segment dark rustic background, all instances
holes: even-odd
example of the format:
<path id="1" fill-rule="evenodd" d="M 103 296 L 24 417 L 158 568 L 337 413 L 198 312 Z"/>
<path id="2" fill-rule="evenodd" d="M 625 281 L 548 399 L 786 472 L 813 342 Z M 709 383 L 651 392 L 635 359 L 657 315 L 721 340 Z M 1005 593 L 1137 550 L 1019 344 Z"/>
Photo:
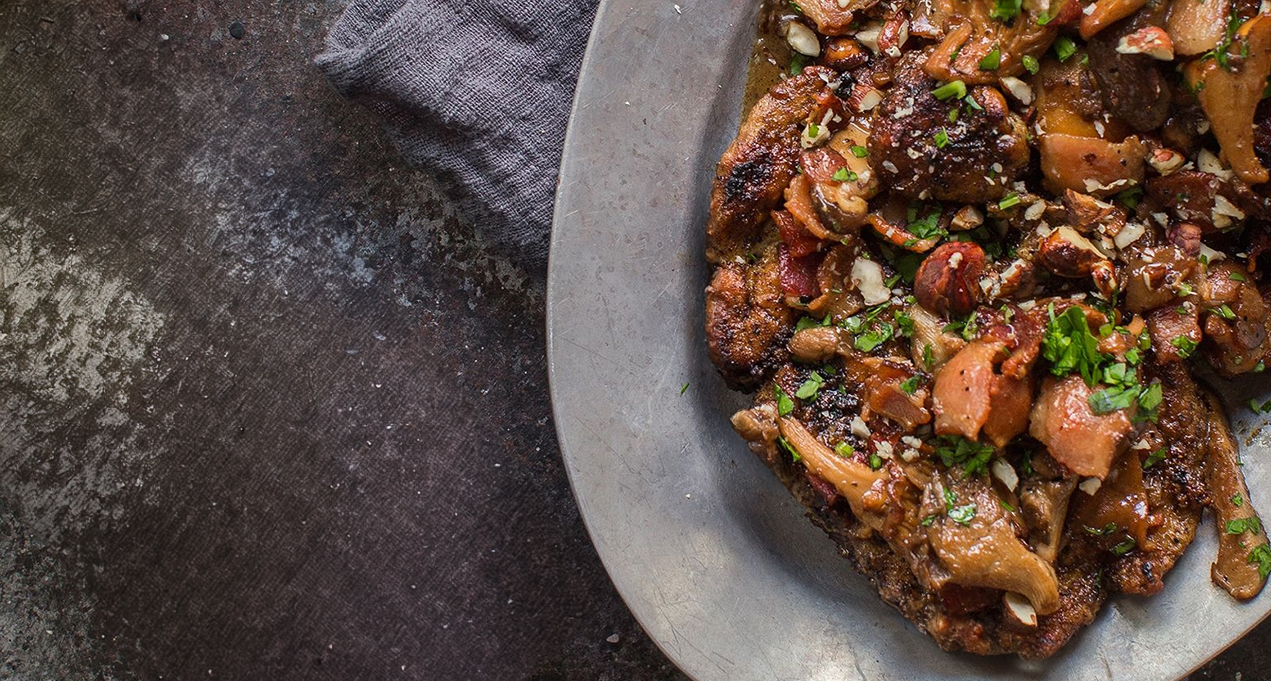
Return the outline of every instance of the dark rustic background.
<path id="1" fill-rule="evenodd" d="M 367 113 L 337 97 L 310 63 L 343 2 L 178 0 L 163 2 L 0 0 L 0 679 L 681 679 L 634 623 L 605 577 L 572 502 L 552 433 L 543 355 L 543 272 L 483 245 L 481 226 L 461 221 L 430 174 L 405 168 Z M 1205 669 L 1197 678 L 1269 679 L 1261 663 L 1271 630 L 1265 627 Z"/>

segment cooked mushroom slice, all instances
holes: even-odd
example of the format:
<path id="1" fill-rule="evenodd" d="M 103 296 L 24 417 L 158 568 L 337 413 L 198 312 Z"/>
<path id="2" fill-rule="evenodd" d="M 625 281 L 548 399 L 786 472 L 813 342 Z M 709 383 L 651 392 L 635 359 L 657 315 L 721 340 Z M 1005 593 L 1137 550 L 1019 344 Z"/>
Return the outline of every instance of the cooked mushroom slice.
<path id="1" fill-rule="evenodd" d="M 929 372 L 935 372 L 968 344 L 960 335 L 944 331 L 946 322 L 916 303 L 905 310 L 914 323 L 914 329 L 911 346 L 911 356 L 916 365 Z"/>
<path id="2" fill-rule="evenodd" d="M 1128 261 L 1123 273 L 1126 310 L 1132 313 L 1146 312 L 1173 303 L 1178 297 L 1178 292 L 1193 276 L 1199 264 L 1195 258 L 1189 257 L 1174 245 L 1137 249 L 1125 255 Z"/>
<path id="3" fill-rule="evenodd" d="M 1147 4 L 1147 0 L 1096 0 L 1090 8 L 1089 14 L 1084 12 L 1079 24 L 1079 32 L 1083 39 L 1089 40 L 1102 30 L 1133 13 Z"/>
<path id="4" fill-rule="evenodd" d="M 1029 540 L 1038 556 L 1047 562 L 1054 563 L 1059 551 L 1070 500 L 1078 482 L 1078 477 L 1072 474 L 1055 479 L 1045 479 L 1035 476 L 1022 482 L 1019 494 L 1021 512 L 1030 530 Z"/>
<path id="5" fill-rule="evenodd" d="M 923 509 L 939 509 L 928 529 L 928 539 L 939 561 L 949 572 L 951 582 L 965 586 L 994 588 L 1021 594 L 1027 598 L 1038 614 L 1045 615 L 1054 612 L 1060 606 L 1057 576 L 1053 567 L 1030 550 L 1017 535 L 1017 526 L 989 485 L 981 477 L 957 478 L 946 473 L 939 476 L 924 492 Z"/>
<path id="6" fill-rule="evenodd" d="M 878 513 L 868 510 L 864 503 L 864 497 L 873 485 L 886 477 L 885 472 L 872 470 L 867 465 L 838 455 L 823 444 L 799 422 L 789 417 L 781 417 L 778 422 L 780 434 L 799 454 L 803 463 L 810 471 L 831 484 L 847 501 L 858 519 L 876 529 L 883 527 L 883 517 Z"/>
<path id="7" fill-rule="evenodd" d="M 1260 364 L 1264 366 L 1271 355 L 1271 312 L 1259 290 L 1248 279 L 1241 266 L 1227 260 L 1210 266 L 1204 291 L 1206 305 L 1209 309 L 1204 322 L 1204 335 L 1212 342 L 1206 348 L 1206 359 L 1223 375 L 1229 377 L 1256 370 Z"/>
<path id="8" fill-rule="evenodd" d="M 1196 306 L 1166 307 L 1153 311 L 1148 317 L 1148 327 L 1156 360 L 1162 364 L 1184 360 L 1194 354 L 1202 339 Z"/>
<path id="9" fill-rule="evenodd" d="M 718 163 L 712 189 L 710 215 L 707 226 L 708 247 L 707 256 L 711 262 L 721 262 L 744 254 L 759 225 L 783 197 L 783 190 L 795 175 L 803 122 L 812 114 L 824 106 L 825 98 L 834 96 L 827 83 L 836 77 L 833 70 L 812 66 L 777 85 L 754 105 L 734 140 Z"/>
<path id="10" fill-rule="evenodd" d="M 805 16 L 812 20 L 821 34 L 829 36 L 839 36 L 848 32 L 856 14 L 868 9 L 876 4 L 878 0 L 800 0 L 797 6 Z"/>
<path id="11" fill-rule="evenodd" d="M 1106 477 L 1116 456 L 1120 451 L 1133 427 L 1131 410 L 1117 410 L 1104 414 L 1095 414 L 1088 399 L 1103 386 L 1088 386 L 1079 375 L 1073 374 L 1061 379 L 1046 377 L 1031 415 L 1030 434 L 1047 447 L 1052 457 L 1077 474 L 1101 479 Z"/>
<path id="12" fill-rule="evenodd" d="M 1210 393 L 1205 397 L 1213 414 L 1210 430 L 1208 458 L 1208 482 L 1219 540 L 1217 557 L 1211 568 L 1211 579 L 1238 600 L 1246 600 L 1255 596 L 1263 589 L 1268 575 L 1266 568 L 1271 568 L 1271 550 L 1268 546 L 1268 538 L 1250 497 L 1240 465 L 1237 446 L 1227 425 L 1226 415 L 1219 401 Z"/>
<path id="13" fill-rule="evenodd" d="M 750 449 L 767 461 L 772 462 L 776 452 L 775 445 L 779 432 L 776 421 L 778 414 L 776 406 L 771 403 L 764 403 L 751 408 L 738 411 L 730 419 L 733 429 L 747 442 Z"/>
<path id="14" fill-rule="evenodd" d="M 1047 60 L 1037 78 L 1040 82 L 1036 100 L 1038 119 L 1040 160 L 1046 188 L 1059 195 L 1067 189 L 1100 197 L 1116 194 L 1143 180 L 1148 148 L 1137 136 L 1127 136 L 1131 130 L 1114 119 L 1106 124 L 1099 122 L 1102 104 L 1090 94 L 1088 84 L 1090 76 L 1075 58 L 1063 64 Z"/>
<path id="15" fill-rule="evenodd" d="M 927 395 L 926 388 L 918 388 L 910 392 L 901 387 L 905 381 L 911 379 L 915 373 L 907 365 L 883 358 L 854 354 L 845 358 L 844 369 L 845 380 L 857 386 L 866 406 L 870 412 L 879 414 L 897 423 L 908 432 L 931 421 L 931 415 L 925 406 Z"/>
<path id="16" fill-rule="evenodd" d="M 1213 134 L 1218 140 L 1224 156 L 1238 176 L 1249 185 L 1268 182 L 1268 173 L 1255 154 L 1253 121 L 1256 109 L 1262 97 L 1271 68 L 1271 15 L 1258 15 L 1241 25 L 1229 47 L 1220 45 L 1223 59 L 1202 57 L 1188 63 L 1184 72 L 1211 124 Z"/>
<path id="17" fill-rule="evenodd" d="M 1190 2 L 1186 0 L 1174 0 L 1170 5 L 1165 24 L 1165 28 L 1173 44 L 1175 53 L 1180 56 L 1190 56 L 1202 54 L 1217 47 L 1223 38 L 1228 21 L 1231 3 L 1227 0 L 1211 2 Z"/>
<path id="18" fill-rule="evenodd" d="M 1159 47 L 1144 44 L 1126 45 L 1131 40 L 1151 40 L 1151 36 L 1133 31 L 1134 24 L 1128 22 L 1091 39 L 1087 46 L 1090 71 L 1098 81 L 1101 99 L 1109 114 L 1124 121 L 1137 131 L 1146 132 L 1157 129 L 1167 120 L 1170 111 L 1171 91 L 1166 81 L 1161 61 L 1148 51 L 1154 49 L 1167 49 L 1167 45 Z M 1168 42 L 1168 37 L 1158 28 L 1152 27 L 1158 34 L 1158 39 Z M 1121 0 L 1103 0 L 1108 3 Z M 1093 13 L 1085 19 L 1095 18 Z M 1102 2 L 1095 4 L 1097 9 Z"/>
<path id="19" fill-rule="evenodd" d="M 1081 9 L 1076 1 L 1053 0 L 1048 4 L 1057 16 L 1047 16 L 1047 3 L 1024 3 L 1019 16 L 1008 22 L 993 17 L 1001 5 L 989 0 L 933 0 L 930 21 L 944 31 L 944 38 L 931 53 L 925 64 L 926 71 L 933 77 L 944 81 L 961 80 L 967 83 L 980 84 L 995 83 L 1000 76 L 1017 76 L 1024 72 L 1023 57 L 1039 58 L 1055 38 L 1058 26 L 1074 17 Z M 981 66 L 986 57 L 993 51 L 997 52 L 996 67 L 991 69 Z"/>
<path id="20" fill-rule="evenodd" d="M 795 357 L 805 362 L 823 362 L 834 356 L 838 352 L 840 332 L 839 328 L 834 326 L 815 326 L 797 331 L 789 341 L 788 348 Z"/>

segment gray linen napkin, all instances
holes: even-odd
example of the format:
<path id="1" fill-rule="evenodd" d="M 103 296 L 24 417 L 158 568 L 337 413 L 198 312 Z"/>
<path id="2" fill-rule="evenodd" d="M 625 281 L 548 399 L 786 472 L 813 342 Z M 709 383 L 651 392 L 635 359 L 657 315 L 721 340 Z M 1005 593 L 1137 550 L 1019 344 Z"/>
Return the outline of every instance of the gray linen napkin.
<path id="1" fill-rule="evenodd" d="M 570 103 L 597 0 L 554 2 L 550 0 L 354 0 L 328 34 L 327 50 L 315 59 L 339 92 L 370 108 L 382 118 L 397 146 L 410 163 L 435 173 L 452 184 L 458 204 L 488 237 L 525 258 L 527 264 L 541 264 L 546 257 L 554 193 Z"/>

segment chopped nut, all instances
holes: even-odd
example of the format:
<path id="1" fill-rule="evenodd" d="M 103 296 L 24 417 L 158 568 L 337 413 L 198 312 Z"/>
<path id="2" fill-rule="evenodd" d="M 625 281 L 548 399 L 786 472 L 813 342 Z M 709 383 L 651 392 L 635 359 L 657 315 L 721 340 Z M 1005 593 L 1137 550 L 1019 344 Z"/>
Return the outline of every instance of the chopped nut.
<path id="1" fill-rule="evenodd" d="M 1033 92 L 1031 87 L 1025 81 L 1013 76 L 1006 76 L 1001 79 L 1001 83 L 1010 94 L 1015 99 L 1026 106 L 1031 104 L 1033 100 Z"/>
<path id="2" fill-rule="evenodd" d="M 973 206 L 967 205 L 958 210 L 953 217 L 950 227 L 953 231 L 967 231 L 972 230 L 982 225 L 984 221 L 984 217 L 980 210 Z"/>
<path id="3" fill-rule="evenodd" d="M 786 40 L 792 49 L 801 54 L 811 57 L 816 57 L 820 55 L 821 49 L 817 36 L 810 28 L 797 21 L 790 21 L 784 27 Z"/>
<path id="4" fill-rule="evenodd" d="M 1030 627 L 1036 627 L 1038 623 L 1036 610 L 1026 597 L 1013 592 L 1006 592 L 1004 596 L 1005 609 L 1016 621 L 1025 626 Z"/>
<path id="5" fill-rule="evenodd" d="M 1169 61 L 1174 59 L 1174 52 L 1172 42 L 1168 34 L 1161 28 L 1154 26 L 1147 26 L 1120 39 L 1116 51 L 1122 54 L 1144 54 L 1159 60 Z"/>
<path id="6" fill-rule="evenodd" d="M 1185 158 L 1179 153 L 1167 148 L 1159 148 L 1153 151 L 1149 159 L 1149 163 L 1161 176 L 1167 176 L 1180 168 L 1185 162 Z"/>

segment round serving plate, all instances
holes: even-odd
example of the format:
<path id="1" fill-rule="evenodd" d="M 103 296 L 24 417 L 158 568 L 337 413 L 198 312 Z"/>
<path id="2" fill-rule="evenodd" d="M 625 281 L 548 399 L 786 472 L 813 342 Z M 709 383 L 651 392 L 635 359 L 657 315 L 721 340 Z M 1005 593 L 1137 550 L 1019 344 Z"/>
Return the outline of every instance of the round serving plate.
<path id="1" fill-rule="evenodd" d="M 703 232 L 714 165 L 737 128 L 758 5 L 751 0 L 604 0 L 598 12 L 578 85 L 563 158 L 551 251 L 547 323 L 551 391 L 560 443 L 577 502 L 596 548 L 620 594 L 657 645 L 694 680 L 980 679 L 1167 680 L 1182 677 L 1233 642 L 1267 616 L 1271 595 L 1240 605 L 1208 580 L 1216 533 L 1208 517 L 1191 548 L 1166 579 L 1166 589 L 1152 598 L 1111 598 L 1096 620 L 1055 657 L 1037 662 L 946 653 L 880 599 L 874 589 L 839 556 L 832 541 L 809 523 L 784 488 L 731 430 L 727 417 L 749 400 L 727 390 L 707 360 L 703 337 L 703 290 L 707 282 Z M 1233 406 L 1252 497 L 1264 511 L 1271 510 L 1271 473 L 1259 417 Z M 1220 388 L 1229 407 L 1262 391 L 1252 380 Z"/>

